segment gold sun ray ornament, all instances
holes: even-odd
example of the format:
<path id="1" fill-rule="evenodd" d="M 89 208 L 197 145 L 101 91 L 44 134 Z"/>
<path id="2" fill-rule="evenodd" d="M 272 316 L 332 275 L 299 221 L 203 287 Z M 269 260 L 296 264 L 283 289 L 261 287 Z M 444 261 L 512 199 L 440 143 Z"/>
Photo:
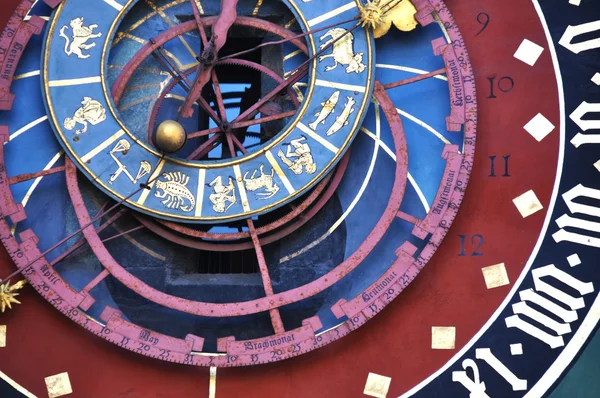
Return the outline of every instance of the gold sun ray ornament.
<path id="1" fill-rule="evenodd" d="M 361 18 L 360 20 L 363 27 L 370 27 L 373 29 L 375 38 L 379 38 L 387 34 L 393 24 L 397 29 L 407 32 L 415 29 L 418 23 L 415 18 L 417 10 L 409 0 L 365 0 L 365 3 L 358 6 Z"/>
<path id="2" fill-rule="evenodd" d="M 0 284 L 0 309 L 3 314 L 8 306 L 8 309 L 12 309 L 12 304 L 22 304 L 15 297 L 19 295 L 19 293 L 15 293 L 22 288 L 27 283 L 26 279 L 18 282 L 11 286 L 9 280 L 4 284 Z"/>

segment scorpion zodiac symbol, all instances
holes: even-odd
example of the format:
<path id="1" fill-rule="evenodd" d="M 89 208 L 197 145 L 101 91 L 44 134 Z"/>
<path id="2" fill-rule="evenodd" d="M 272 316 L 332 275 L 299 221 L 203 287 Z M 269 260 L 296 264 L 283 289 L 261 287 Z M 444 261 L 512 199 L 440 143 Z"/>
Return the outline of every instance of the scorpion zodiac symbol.
<path id="1" fill-rule="evenodd" d="M 190 177 L 178 171 L 166 173 L 162 176 L 166 181 L 157 180 L 155 196 L 160 199 L 166 199 L 160 202 L 169 209 L 174 209 L 181 210 L 185 212 L 191 212 L 195 205 L 195 199 L 193 195 L 187 187 Z M 187 199 L 190 205 L 185 205 Z"/>

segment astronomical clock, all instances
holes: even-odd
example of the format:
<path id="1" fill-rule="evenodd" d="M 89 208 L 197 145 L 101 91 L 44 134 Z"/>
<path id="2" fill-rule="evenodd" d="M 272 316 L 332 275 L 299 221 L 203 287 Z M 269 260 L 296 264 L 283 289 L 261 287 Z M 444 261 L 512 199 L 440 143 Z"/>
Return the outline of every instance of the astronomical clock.
<path id="1" fill-rule="evenodd" d="M 600 315 L 600 149 L 600 6 L 589 0 L 3 0 L 0 61 L 0 397 L 419 397 L 423 398 L 600 397 L 599 370 L 600 337 L 594 338 Z"/>

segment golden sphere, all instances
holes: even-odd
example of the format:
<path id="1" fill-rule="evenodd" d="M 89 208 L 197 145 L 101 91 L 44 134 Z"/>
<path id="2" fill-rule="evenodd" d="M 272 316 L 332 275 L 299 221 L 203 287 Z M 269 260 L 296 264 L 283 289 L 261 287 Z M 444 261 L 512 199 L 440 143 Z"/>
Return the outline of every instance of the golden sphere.
<path id="1" fill-rule="evenodd" d="M 174 153 L 180 150 L 185 145 L 187 138 L 185 130 L 181 124 L 173 120 L 165 120 L 157 128 L 155 140 L 156 146 L 159 150 L 165 153 Z"/>

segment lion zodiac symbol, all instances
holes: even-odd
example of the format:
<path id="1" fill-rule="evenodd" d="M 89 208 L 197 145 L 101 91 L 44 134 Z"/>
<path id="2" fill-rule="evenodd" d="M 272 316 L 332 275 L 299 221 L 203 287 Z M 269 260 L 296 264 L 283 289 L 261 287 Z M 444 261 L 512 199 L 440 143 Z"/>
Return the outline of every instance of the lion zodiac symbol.
<path id="1" fill-rule="evenodd" d="M 321 45 L 321 50 L 333 43 L 333 49 L 331 54 L 324 55 L 319 57 L 319 61 L 329 58 L 334 58 L 334 65 L 326 67 L 324 71 L 330 71 L 336 68 L 338 64 L 347 65 L 346 72 L 348 74 L 355 72 L 356 73 L 362 73 L 367 67 L 362 63 L 363 59 L 363 53 L 354 53 L 354 36 L 342 28 L 333 28 L 320 37 L 320 42 L 329 37 L 331 39 Z"/>
<path id="2" fill-rule="evenodd" d="M 88 27 L 84 26 L 84 17 L 79 17 L 70 21 L 70 26 L 72 30 L 72 38 L 70 39 L 65 33 L 68 28 L 65 24 L 60 30 L 60 36 L 65 39 L 65 53 L 70 57 L 73 53 L 80 59 L 86 59 L 90 57 L 90 54 L 83 54 L 83 50 L 89 50 L 94 47 L 95 47 L 96 43 L 86 44 L 89 40 L 101 37 L 103 33 L 93 33 L 94 29 L 98 28 L 98 24 L 93 24 Z"/>

